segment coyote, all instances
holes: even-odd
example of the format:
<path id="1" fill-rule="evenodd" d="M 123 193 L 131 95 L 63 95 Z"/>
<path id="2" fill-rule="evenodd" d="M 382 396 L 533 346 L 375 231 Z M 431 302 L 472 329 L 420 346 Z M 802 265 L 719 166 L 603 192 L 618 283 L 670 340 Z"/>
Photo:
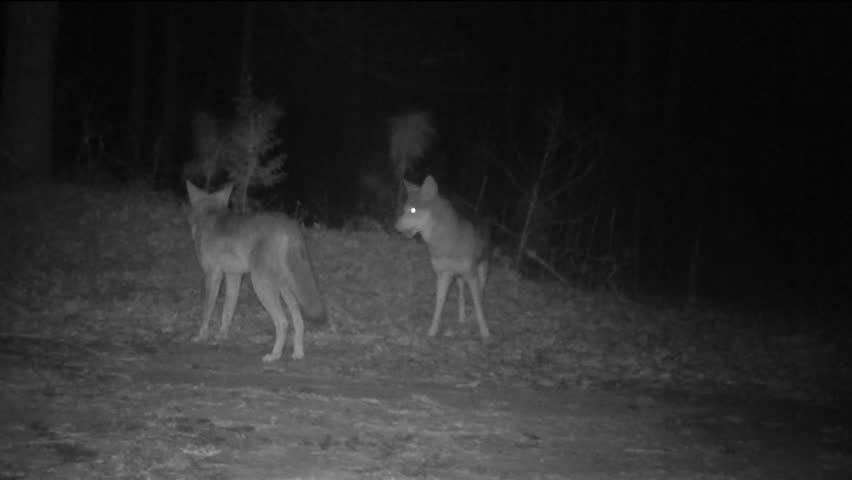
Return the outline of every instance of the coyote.
<path id="1" fill-rule="evenodd" d="M 404 181 L 407 196 L 403 212 L 395 224 L 396 229 L 410 238 L 419 233 L 427 245 L 431 258 L 431 264 L 437 276 L 436 299 L 432 323 L 427 335 L 436 336 L 448 289 L 453 277 L 458 276 L 459 306 L 459 322 L 465 322 L 465 307 L 463 278 L 470 290 L 480 333 L 483 339 L 491 336 L 483 313 L 481 297 L 488 271 L 488 259 L 490 246 L 488 225 L 471 214 L 452 206 L 448 200 L 439 194 L 437 185 L 432 176 L 427 176 L 421 187 Z"/>
<path id="2" fill-rule="evenodd" d="M 243 273 L 250 273 L 253 287 L 258 298 L 274 322 L 276 336 L 272 351 L 263 357 L 263 362 L 271 362 L 280 358 L 286 338 L 287 321 L 280 300 L 282 296 L 292 318 L 294 333 L 292 359 L 300 359 L 304 357 L 303 342 L 304 323 L 299 305 L 310 319 L 325 320 L 325 309 L 317 285 L 300 227 L 297 222 L 282 214 L 263 213 L 243 215 L 228 211 L 228 202 L 233 186 L 229 185 L 217 192 L 208 194 L 187 180 L 186 185 L 190 206 L 188 218 L 197 256 L 205 275 L 205 287 L 206 297 L 201 327 L 193 342 L 205 341 L 208 336 L 208 327 L 217 299 L 222 277 L 226 277 L 226 295 L 217 340 L 225 340 L 235 310 Z"/>

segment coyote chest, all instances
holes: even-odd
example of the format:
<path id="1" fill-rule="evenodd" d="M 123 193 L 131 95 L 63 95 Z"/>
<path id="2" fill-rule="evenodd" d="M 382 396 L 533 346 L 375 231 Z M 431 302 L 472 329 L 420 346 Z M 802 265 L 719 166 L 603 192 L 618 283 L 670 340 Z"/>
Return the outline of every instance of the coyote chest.
<path id="1" fill-rule="evenodd" d="M 226 233 L 215 228 L 215 219 L 207 219 L 214 224 L 212 229 L 207 231 L 203 230 L 194 236 L 196 251 L 201 266 L 215 266 L 227 273 L 248 273 L 251 268 L 251 262 L 252 252 L 256 249 L 255 240 L 252 235 L 239 235 L 235 232 Z"/>

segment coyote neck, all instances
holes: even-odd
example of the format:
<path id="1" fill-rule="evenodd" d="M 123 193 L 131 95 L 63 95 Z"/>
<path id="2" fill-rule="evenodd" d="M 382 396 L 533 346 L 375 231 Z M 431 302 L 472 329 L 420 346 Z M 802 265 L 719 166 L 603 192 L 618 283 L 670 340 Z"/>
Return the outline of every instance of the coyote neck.
<path id="1" fill-rule="evenodd" d="M 431 218 L 428 227 L 421 230 L 421 235 L 428 248 L 433 256 L 447 256 L 450 252 L 444 250 L 451 250 L 452 246 L 456 245 L 457 238 L 462 231 L 461 220 L 458 215 L 446 201 L 442 199 L 442 201 L 436 203 L 431 210 Z"/>

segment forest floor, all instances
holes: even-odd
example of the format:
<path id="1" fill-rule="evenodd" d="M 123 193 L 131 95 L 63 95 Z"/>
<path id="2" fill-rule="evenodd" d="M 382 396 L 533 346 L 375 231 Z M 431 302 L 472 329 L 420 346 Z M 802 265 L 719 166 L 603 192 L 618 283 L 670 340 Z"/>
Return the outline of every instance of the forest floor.
<path id="1" fill-rule="evenodd" d="M 776 313 L 748 314 L 710 307 L 650 306 L 609 295 L 524 279 L 498 261 L 485 292 L 485 307 L 494 338 L 482 343 L 473 322 L 454 322 L 455 298 L 451 293 L 440 335 L 426 338 L 435 284 L 424 245 L 386 232 L 305 229 L 317 276 L 326 301 L 329 324 L 307 327 L 304 360 L 291 360 L 288 346 L 279 362 L 261 363 L 273 340 L 272 323 L 245 281 L 229 340 L 221 344 L 191 344 L 201 318 L 202 284 L 180 198 L 139 188 L 121 191 L 48 184 L 37 189 L 7 192 L 0 200 L 0 261 L 4 267 L 0 273 L 0 479 L 362 479 L 536 479 L 752 479 L 852 479 L 852 417 L 844 407 L 850 374 L 843 336 L 829 329 L 796 330 L 794 321 L 766 321 Z M 813 318 L 812 324 L 832 325 L 826 318 Z"/>

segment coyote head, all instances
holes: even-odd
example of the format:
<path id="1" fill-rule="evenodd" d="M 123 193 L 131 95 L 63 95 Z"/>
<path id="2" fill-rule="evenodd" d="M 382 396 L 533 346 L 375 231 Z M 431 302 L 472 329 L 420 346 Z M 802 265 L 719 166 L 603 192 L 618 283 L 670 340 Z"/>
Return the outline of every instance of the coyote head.
<path id="1" fill-rule="evenodd" d="M 424 181 L 421 187 L 406 181 L 404 183 L 406 190 L 407 196 L 402 213 L 394 226 L 397 230 L 410 238 L 419 233 L 423 235 L 424 231 L 428 231 L 432 228 L 433 222 L 431 207 L 434 202 L 438 197 L 438 190 L 437 185 L 432 176 L 428 176 Z"/>

